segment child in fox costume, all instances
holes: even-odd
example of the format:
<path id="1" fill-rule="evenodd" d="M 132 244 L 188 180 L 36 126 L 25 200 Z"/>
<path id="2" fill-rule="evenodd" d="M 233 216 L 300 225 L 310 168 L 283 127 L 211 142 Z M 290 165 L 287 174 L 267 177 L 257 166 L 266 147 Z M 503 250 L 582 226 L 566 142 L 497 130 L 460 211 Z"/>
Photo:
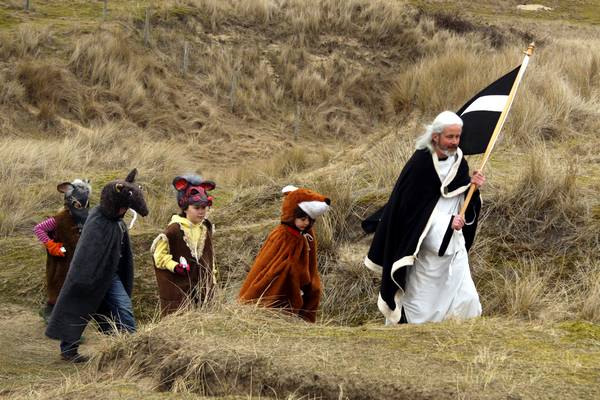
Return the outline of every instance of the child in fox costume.
<path id="1" fill-rule="evenodd" d="M 315 322 L 321 294 L 321 283 L 317 265 L 317 241 L 312 227 L 316 219 L 328 210 L 330 203 L 329 198 L 308 189 L 286 186 L 282 191 L 285 195 L 282 206 L 281 224 L 272 230 L 257 257 L 241 289 L 239 296 L 241 302 L 257 302 L 264 306 L 286 309 L 310 322 Z"/>
<path id="2" fill-rule="evenodd" d="M 165 316 L 175 311 L 188 301 L 201 304 L 212 299 L 217 282 L 217 274 L 213 248 L 213 226 L 206 216 L 214 198 L 207 193 L 217 187 L 213 181 L 205 180 L 196 175 L 185 175 L 174 178 L 173 185 L 177 191 L 177 201 L 182 213 L 173 215 L 165 231 L 156 238 L 151 246 L 160 298 L 161 315 Z"/>
<path id="3" fill-rule="evenodd" d="M 57 186 L 57 190 L 64 195 L 64 208 L 58 214 L 43 221 L 35 226 L 33 230 L 39 241 L 45 246 L 47 251 L 46 270 L 47 303 L 41 312 L 43 319 L 47 322 L 53 309 L 66 277 L 83 225 L 87 218 L 89 210 L 89 197 L 92 190 L 88 180 L 75 179 L 71 182 L 63 182 Z"/>

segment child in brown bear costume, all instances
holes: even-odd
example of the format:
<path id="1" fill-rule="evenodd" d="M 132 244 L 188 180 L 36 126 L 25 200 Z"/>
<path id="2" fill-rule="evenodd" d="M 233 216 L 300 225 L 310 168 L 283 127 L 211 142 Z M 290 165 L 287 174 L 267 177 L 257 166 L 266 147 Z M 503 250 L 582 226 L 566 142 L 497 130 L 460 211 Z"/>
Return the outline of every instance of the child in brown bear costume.
<path id="1" fill-rule="evenodd" d="M 306 189 L 287 186 L 282 191 L 285 196 L 282 207 L 281 224 L 272 230 L 257 257 L 241 289 L 239 297 L 241 302 L 256 302 L 267 307 L 282 308 L 300 316 L 310 322 L 315 322 L 321 294 L 321 284 L 317 264 L 317 241 L 312 227 L 317 217 L 325 213 L 329 209 L 330 200 L 319 193 Z"/>
<path id="2" fill-rule="evenodd" d="M 63 182 L 57 186 L 57 190 L 64 194 L 64 208 L 58 214 L 43 221 L 35 226 L 33 230 L 37 238 L 47 248 L 46 273 L 47 303 L 40 313 L 47 323 L 66 277 L 83 225 L 87 218 L 89 210 L 89 197 L 91 193 L 91 187 L 88 181 L 76 179 L 71 182 Z"/>
<path id="3" fill-rule="evenodd" d="M 173 181 L 173 185 L 177 191 L 177 200 L 182 212 L 178 215 L 173 215 L 165 231 L 154 240 L 151 249 L 153 256 L 159 293 L 162 317 L 178 309 L 189 300 L 195 304 L 202 304 L 212 299 L 217 281 L 217 275 L 212 242 L 213 226 L 205 216 L 214 199 L 206 193 L 217 187 L 213 181 L 204 180 L 198 175 L 186 175 L 176 177 Z"/>

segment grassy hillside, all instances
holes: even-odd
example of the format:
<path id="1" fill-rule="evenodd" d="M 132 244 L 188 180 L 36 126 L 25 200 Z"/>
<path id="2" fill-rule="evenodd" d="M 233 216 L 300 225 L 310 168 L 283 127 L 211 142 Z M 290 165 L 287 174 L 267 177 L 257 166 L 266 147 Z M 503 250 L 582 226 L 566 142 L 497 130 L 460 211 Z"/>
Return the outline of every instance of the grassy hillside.
<path id="1" fill-rule="evenodd" d="M 552 12 L 519 12 L 514 1 L 480 2 L 329 0 L 220 0 L 109 1 L 106 16 L 101 1 L 32 0 L 32 9 L 26 12 L 20 0 L 0 3 L 0 197 L 0 340 L 0 396 L 19 398 L 163 398 L 196 396 L 298 398 L 595 398 L 599 395 L 598 370 L 600 306 L 600 263 L 596 253 L 600 243 L 600 159 L 596 150 L 600 144 L 600 32 L 596 0 L 549 2 Z M 383 328 L 376 304 L 379 279 L 361 265 L 371 239 L 360 232 L 359 220 L 383 204 L 422 127 L 443 109 L 456 109 L 481 88 L 520 63 L 523 51 L 532 39 L 538 44 L 501 139 L 488 166 L 480 231 L 470 257 L 473 276 L 481 296 L 485 317 L 475 321 L 394 328 Z M 96 355 L 92 365 L 79 369 L 58 362 L 55 343 L 42 337 L 43 326 L 35 314 L 44 297 L 44 252 L 30 232 L 34 224 L 61 208 L 61 195 L 54 190 L 58 183 L 78 177 L 92 178 L 94 206 L 102 185 L 137 166 L 151 212 L 131 230 L 136 262 L 135 312 L 143 324 L 140 335 L 108 339 L 88 330 L 84 352 Z M 333 210 L 317 224 L 324 292 L 318 324 L 314 327 L 295 320 L 234 306 L 238 288 L 268 231 L 278 222 L 281 188 L 290 183 L 312 187 L 332 198 Z M 155 317 L 157 301 L 149 245 L 176 209 L 170 182 L 174 176 L 192 170 L 217 181 L 216 202 L 210 217 L 217 227 L 216 248 L 223 279 L 219 305 L 215 309 L 196 311 L 158 323 Z M 478 157 L 469 158 L 472 169 L 480 163 Z"/>
<path id="2" fill-rule="evenodd" d="M 448 322 L 429 325 L 388 328 L 372 324 L 355 327 L 302 323 L 293 318 L 246 308 L 221 308 L 177 315 L 157 323 L 148 323 L 135 335 L 107 339 L 91 332 L 83 351 L 93 349 L 98 355 L 88 366 L 76 374 L 72 373 L 75 368 L 50 358 L 42 359 L 28 351 L 20 355 L 37 360 L 3 372 L 25 382 L 22 371 L 47 380 L 43 390 L 17 391 L 13 397 L 42 399 L 63 398 L 111 399 L 116 398 L 193 398 L 300 398 L 401 399 L 493 399 L 519 398 L 570 399 L 597 398 L 600 392 L 597 380 L 598 373 L 600 329 L 596 326 L 584 322 L 543 323 L 535 322 L 519 323 L 501 318 L 483 318 L 466 322 Z M 18 325 L 34 329 L 42 325 L 38 322 Z M 3 339 L 14 340 L 18 334 L 3 334 Z M 2 357 L 10 365 L 14 365 L 14 357 Z M 27 317 L 20 317 L 19 322 L 29 321 Z M 48 353 L 47 346 L 37 351 Z M 66 378 L 60 378 L 58 372 L 65 374 Z"/>

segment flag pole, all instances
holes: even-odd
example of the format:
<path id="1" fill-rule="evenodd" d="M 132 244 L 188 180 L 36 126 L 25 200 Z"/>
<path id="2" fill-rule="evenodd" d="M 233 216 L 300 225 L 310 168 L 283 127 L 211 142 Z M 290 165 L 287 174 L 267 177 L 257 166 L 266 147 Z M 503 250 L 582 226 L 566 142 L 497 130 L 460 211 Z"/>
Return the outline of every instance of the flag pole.
<path id="1" fill-rule="evenodd" d="M 524 52 L 525 56 L 510 92 L 505 106 L 499 118 L 484 154 L 480 167 L 478 171 L 482 172 L 488 160 L 509 112 L 521 80 L 528 65 L 529 59 L 533 54 L 535 48 L 535 44 L 533 41 Z M 473 195 L 478 186 L 471 184 L 469 191 L 466 197 L 460 212 L 460 216 L 464 217 L 466 210 Z"/>

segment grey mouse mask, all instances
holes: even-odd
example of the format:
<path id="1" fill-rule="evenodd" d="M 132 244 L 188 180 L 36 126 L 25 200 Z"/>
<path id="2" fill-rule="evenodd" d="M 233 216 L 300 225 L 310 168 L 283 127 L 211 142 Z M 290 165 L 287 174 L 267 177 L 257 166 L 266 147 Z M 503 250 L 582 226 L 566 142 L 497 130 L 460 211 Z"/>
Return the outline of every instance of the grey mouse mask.
<path id="1" fill-rule="evenodd" d="M 72 182 L 66 182 L 58 185 L 57 189 L 64 194 L 64 203 L 76 225 L 81 229 L 87 218 L 89 211 L 89 198 L 91 191 L 91 186 L 89 185 L 89 181 L 84 181 L 77 179 Z"/>

